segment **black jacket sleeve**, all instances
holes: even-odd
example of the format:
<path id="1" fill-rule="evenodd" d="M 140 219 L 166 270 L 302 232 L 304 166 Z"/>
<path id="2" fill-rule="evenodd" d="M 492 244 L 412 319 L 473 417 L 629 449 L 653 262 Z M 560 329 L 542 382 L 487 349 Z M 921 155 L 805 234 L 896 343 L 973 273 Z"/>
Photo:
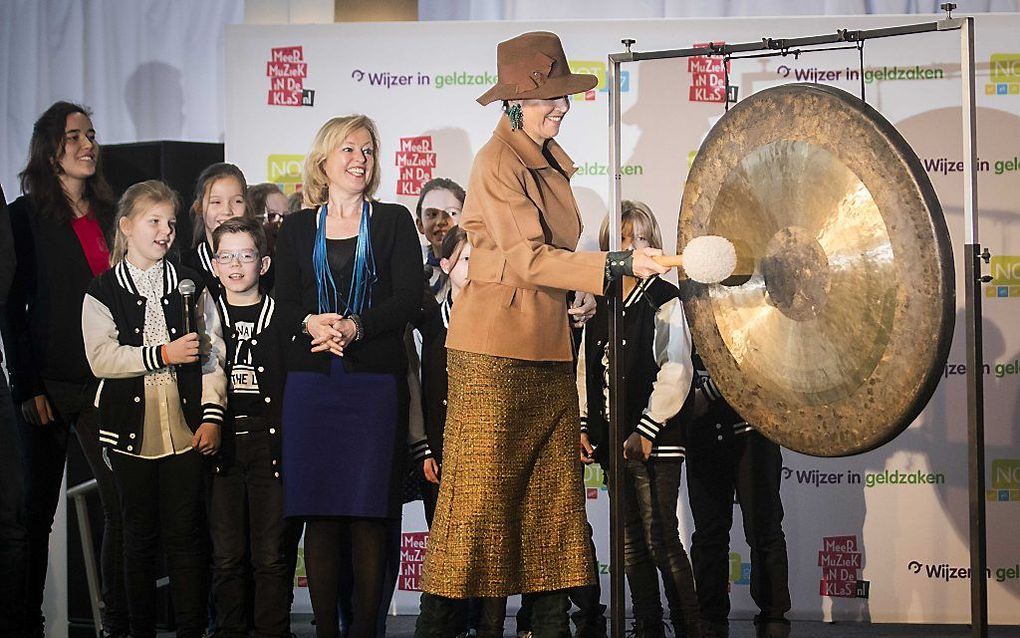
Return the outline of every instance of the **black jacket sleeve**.
<path id="1" fill-rule="evenodd" d="M 10 219 L 2 187 L 0 185 L 0 307 L 5 306 L 13 278 L 16 265 L 15 247 L 10 224 Z"/>
<path id="2" fill-rule="evenodd" d="M 28 317 L 28 306 L 34 299 L 36 288 L 36 279 L 33 236 L 30 221 L 32 213 L 27 198 L 20 198 L 10 208 L 10 220 L 16 263 L 6 307 L 6 327 L 5 344 L 11 381 L 12 399 L 18 404 L 44 393 L 35 363 L 29 334 Z"/>
<path id="3" fill-rule="evenodd" d="M 300 252 L 297 247 L 296 239 L 300 212 L 285 217 L 277 239 L 276 252 L 273 262 L 276 267 L 273 296 L 276 302 L 283 333 L 292 334 L 300 331 L 301 320 L 309 313 L 302 305 L 303 282 L 301 280 Z"/>
<path id="4" fill-rule="evenodd" d="M 377 268 L 388 268 L 391 274 L 392 288 L 392 296 L 362 313 L 360 317 L 363 331 L 363 338 L 370 338 L 380 333 L 397 330 L 403 330 L 404 326 L 414 320 L 421 307 L 422 299 L 422 276 L 421 251 L 417 233 L 408 210 L 402 206 L 393 206 L 391 214 L 395 215 L 393 247 L 388 264 L 377 264 Z"/>

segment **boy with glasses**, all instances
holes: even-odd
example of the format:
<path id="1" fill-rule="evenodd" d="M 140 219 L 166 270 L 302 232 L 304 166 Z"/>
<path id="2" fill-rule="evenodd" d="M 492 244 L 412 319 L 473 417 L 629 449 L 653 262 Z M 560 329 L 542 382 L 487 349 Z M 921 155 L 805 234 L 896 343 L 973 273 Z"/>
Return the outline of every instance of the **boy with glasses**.
<path id="1" fill-rule="evenodd" d="M 228 415 L 212 485 L 210 521 L 213 542 L 214 594 L 219 636 L 230 638 L 247 636 L 246 556 L 250 556 L 254 582 L 253 618 L 256 636 L 289 636 L 289 602 L 291 583 L 284 547 L 283 487 L 281 477 L 281 408 L 285 377 L 280 321 L 274 320 L 275 300 L 260 288 L 260 281 L 270 267 L 264 231 L 257 220 L 246 217 L 229 218 L 213 231 L 213 267 L 225 291 L 215 303 L 220 315 L 226 349 L 223 365 L 228 381 Z"/>

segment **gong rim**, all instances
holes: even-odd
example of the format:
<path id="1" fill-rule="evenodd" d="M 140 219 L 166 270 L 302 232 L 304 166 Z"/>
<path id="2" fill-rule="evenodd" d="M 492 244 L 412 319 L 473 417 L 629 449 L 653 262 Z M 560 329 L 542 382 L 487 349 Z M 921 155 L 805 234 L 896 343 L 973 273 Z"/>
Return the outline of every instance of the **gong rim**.
<path id="1" fill-rule="evenodd" d="M 941 207 L 920 161 L 890 122 L 855 96 L 832 86 L 796 83 L 765 89 L 737 103 L 712 128 L 696 155 L 685 184 L 678 226 L 678 248 L 697 236 L 716 233 L 733 239 L 742 263 L 753 265 L 753 272 L 735 285 L 703 284 L 681 277 L 681 289 L 696 348 L 724 397 L 750 423 L 770 439 L 790 449 L 814 456 L 845 456 L 869 451 L 891 440 L 915 421 L 935 390 L 951 345 L 955 315 L 955 279 L 951 244 Z"/>

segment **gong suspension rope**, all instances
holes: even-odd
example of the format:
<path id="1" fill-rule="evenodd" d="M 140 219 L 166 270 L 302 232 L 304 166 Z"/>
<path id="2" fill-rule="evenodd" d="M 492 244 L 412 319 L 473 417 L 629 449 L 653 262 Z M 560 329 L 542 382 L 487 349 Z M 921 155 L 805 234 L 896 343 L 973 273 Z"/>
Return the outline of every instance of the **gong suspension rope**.
<path id="1" fill-rule="evenodd" d="M 859 64 L 860 96 L 862 102 L 866 102 L 865 89 L 864 47 L 866 40 L 861 39 L 850 45 L 804 49 L 795 49 L 781 48 L 777 51 L 772 51 L 765 53 L 741 55 L 723 54 L 724 68 L 725 99 L 724 110 L 728 111 L 730 103 L 738 101 L 735 94 L 731 101 L 729 80 L 730 74 L 730 61 L 734 60 L 792 56 L 797 60 L 802 54 L 853 49 L 858 51 Z M 716 53 L 710 53 L 709 56 L 720 55 Z"/>

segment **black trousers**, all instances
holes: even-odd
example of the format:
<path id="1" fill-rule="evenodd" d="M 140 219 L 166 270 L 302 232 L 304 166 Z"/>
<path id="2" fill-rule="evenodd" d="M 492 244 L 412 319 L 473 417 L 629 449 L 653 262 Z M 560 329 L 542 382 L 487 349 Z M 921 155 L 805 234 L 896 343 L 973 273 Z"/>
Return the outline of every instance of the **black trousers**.
<path id="1" fill-rule="evenodd" d="M 274 473 L 268 435 L 264 431 L 234 436 L 234 461 L 212 478 L 210 524 L 213 547 L 213 594 L 215 603 L 217 635 L 226 638 L 242 638 L 247 636 L 249 612 L 253 611 L 255 637 L 281 638 L 289 635 L 289 600 L 292 588 L 284 547 L 283 486 Z M 248 564 L 249 556 L 254 585 L 254 595 L 249 611 L 248 580 Z"/>
<path id="2" fill-rule="evenodd" d="M 162 540 L 174 607 L 178 638 L 202 637 L 207 624 L 208 582 L 201 527 L 203 499 L 202 491 L 203 459 L 196 451 L 154 459 L 144 459 L 113 452 L 109 454 L 121 497 L 124 520 L 124 540 L 125 568 L 132 638 L 151 638 L 155 637 L 156 583 L 160 540 Z"/>
<path id="3" fill-rule="evenodd" d="M 25 633 L 25 594 L 28 552 L 28 541 L 21 456 L 15 413 L 7 380 L 2 370 L 0 370 L 0 638 L 20 638 Z"/>
<path id="4" fill-rule="evenodd" d="M 692 542 L 691 555 L 702 616 L 709 624 L 725 626 L 730 610 L 728 587 L 729 534 L 732 525 L 734 497 L 740 505 L 746 541 L 750 549 L 750 593 L 760 612 L 754 621 L 768 631 L 763 635 L 785 635 L 789 630 L 785 615 L 791 608 L 788 580 L 788 560 L 785 536 L 782 528 L 783 510 L 780 494 L 782 460 L 780 447 L 755 431 L 739 434 L 723 433 L 721 429 L 704 421 L 692 427 L 687 449 L 689 499 L 695 526 Z"/>
<path id="5" fill-rule="evenodd" d="M 659 579 L 660 574 L 668 603 L 671 621 L 678 631 L 685 628 L 688 635 L 697 635 L 700 618 L 698 602 L 691 564 L 679 535 L 679 522 L 676 514 L 683 463 L 683 458 L 653 458 L 648 461 L 626 460 L 624 479 L 625 515 L 624 532 L 625 570 L 630 588 L 634 615 L 637 620 L 649 623 L 662 623 L 663 612 L 660 600 Z M 611 495 L 615 492 L 614 486 L 610 485 Z"/>
<path id="6" fill-rule="evenodd" d="M 30 628 L 40 630 L 45 625 L 41 610 L 48 563 L 49 539 L 59 498 L 63 477 L 70 431 L 74 431 L 98 485 L 104 513 L 104 528 L 101 555 L 101 574 L 104 608 L 102 621 L 106 632 L 113 633 L 127 633 L 128 623 L 123 556 L 123 530 L 120 502 L 112 472 L 104 459 L 98 432 L 98 411 L 93 405 L 97 383 L 82 384 L 44 380 L 46 395 L 55 413 L 55 421 L 45 425 L 33 425 L 19 418 L 22 446 L 27 516 L 29 565 L 25 610 Z"/>

